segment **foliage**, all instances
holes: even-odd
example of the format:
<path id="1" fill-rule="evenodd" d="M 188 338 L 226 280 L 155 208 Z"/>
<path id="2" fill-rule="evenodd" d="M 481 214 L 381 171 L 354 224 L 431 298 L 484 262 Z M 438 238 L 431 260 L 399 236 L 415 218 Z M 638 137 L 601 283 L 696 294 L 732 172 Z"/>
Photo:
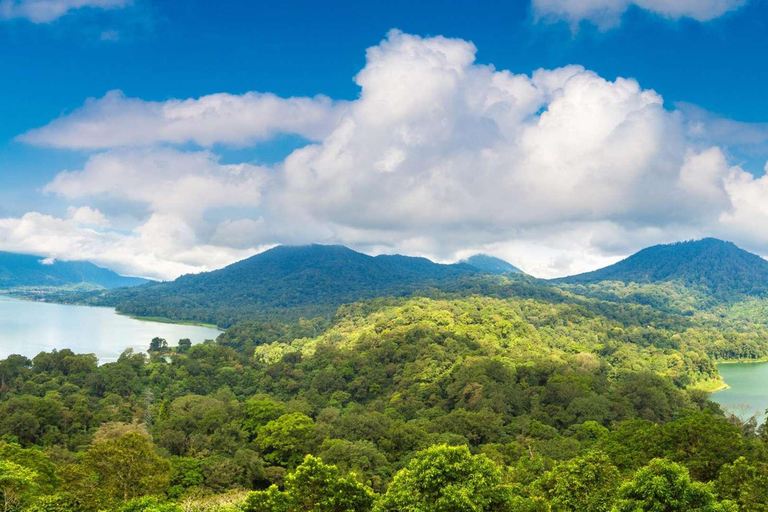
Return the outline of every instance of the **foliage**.
<path id="1" fill-rule="evenodd" d="M 214 342 L 167 348 L 159 337 L 152 356 L 127 350 L 114 362 L 98 365 L 95 357 L 61 349 L 29 358 L 13 355 L 0 363 L 0 461 L 18 466 L 31 480 L 16 493 L 24 507 L 37 511 L 166 510 L 236 510 L 246 503 L 259 510 L 322 510 L 327 506 L 356 510 L 510 510 L 523 511 L 636 509 L 657 504 L 729 511 L 730 501 L 745 510 L 766 509 L 767 430 L 726 417 L 697 387 L 718 382 L 716 359 L 745 353 L 748 357 L 768 353 L 768 336 L 762 326 L 698 310 L 687 316 L 620 299 L 608 300 L 579 295 L 526 276 L 486 276 L 445 283 L 418 296 L 366 300 L 341 306 L 332 317 L 289 323 L 248 321 L 234 326 Z M 663 496 L 648 494 L 648 480 L 658 483 Z"/>
<path id="2" fill-rule="evenodd" d="M 356 481 L 354 474 L 344 477 L 335 466 L 326 465 L 318 458 L 308 455 L 302 464 L 286 479 L 283 492 L 273 485 L 265 491 L 254 492 L 249 495 L 243 508 L 247 512 L 287 512 L 303 510 L 311 511 L 338 512 L 371 510 L 375 495 L 371 489 Z"/>
<path id="3" fill-rule="evenodd" d="M 511 489 L 501 485 L 501 469 L 484 455 L 471 455 L 466 446 L 453 447 L 442 445 L 432 447 L 417 454 L 407 467 L 396 474 L 386 493 L 376 505 L 376 511 L 390 511 L 417 510 L 425 512 L 452 511 L 494 511 L 513 510 Z"/>
<path id="4" fill-rule="evenodd" d="M 680 512 L 699 511 L 704 512 L 735 511 L 739 509 L 731 502 L 718 502 L 711 486 L 707 484 L 691 481 L 686 468 L 678 464 L 661 459 L 653 459 L 648 466 L 638 470 L 633 479 L 623 485 L 619 492 L 620 498 L 616 507 L 617 512 L 656 511 Z"/>

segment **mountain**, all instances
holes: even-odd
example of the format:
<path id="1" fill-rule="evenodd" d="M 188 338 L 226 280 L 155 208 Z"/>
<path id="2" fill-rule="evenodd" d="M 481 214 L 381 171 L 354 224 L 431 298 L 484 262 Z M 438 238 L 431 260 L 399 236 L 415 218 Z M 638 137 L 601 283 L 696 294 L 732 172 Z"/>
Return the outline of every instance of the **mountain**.
<path id="1" fill-rule="evenodd" d="M 63 287 L 76 285 L 103 288 L 129 287 L 147 283 L 145 279 L 121 276 L 114 272 L 88 262 L 78 261 L 59 261 L 47 262 L 43 257 L 5 252 L 0 252 L 0 289 L 8 289 L 22 287 Z"/>
<path id="2" fill-rule="evenodd" d="M 424 258 L 395 255 L 369 256 L 342 246 L 311 245 L 307 246 L 279 246 L 219 270 L 199 274 L 183 276 L 172 282 L 150 284 L 133 289 L 110 292 L 93 299 L 94 303 L 113 306 L 123 313 L 139 316 L 201 322 L 227 326 L 239 320 L 292 320 L 322 316 L 330 317 L 340 305 L 367 298 L 404 295 L 423 288 L 479 273 L 477 269 L 467 264 L 441 265 Z"/>
<path id="3" fill-rule="evenodd" d="M 499 274 L 522 273 L 522 271 L 506 261 L 495 257 L 483 254 L 478 254 L 471 257 L 461 261 L 461 262 L 471 266 L 485 273 L 494 274 Z"/>
<path id="4" fill-rule="evenodd" d="M 643 250 L 613 265 L 588 273 L 563 278 L 556 281 L 574 284 L 588 284 L 609 281 L 644 284 L 654 283 L 675 282 L 703 289 L 723 299 L 736 295 L 768 295 L 768 261 L 756 255 L 739 248 L 735 244 L 711 238 L 706 239 L 654 246 Z"/>

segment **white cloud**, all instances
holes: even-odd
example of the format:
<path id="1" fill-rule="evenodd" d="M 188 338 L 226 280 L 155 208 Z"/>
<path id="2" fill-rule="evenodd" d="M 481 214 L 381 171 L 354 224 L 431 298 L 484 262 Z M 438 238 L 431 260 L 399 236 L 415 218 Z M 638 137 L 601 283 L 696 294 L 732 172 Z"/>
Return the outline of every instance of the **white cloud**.
<path id="1" fill-rule="evenodd" d="M 296 134 L 311 140 L 321 139 L 335 126 L 345 109 L 345 102 L 334 102 L 325 96 L 281 98 L 273 94 L 250 92 L 242 95 L 214 94 L 195 99 L 152 102 L 127 97 L 120 91 L 112 91 L 99 99 L 89 99 L 83 107 L 44 126 L 21 135 L 18 140 L 36 145 L 75 149 L 96 149 L 164 143 L 181 144 L 190 142 L 207 147 L 217 143 L 244 145 L 269 138 L 279 133 Z"/>
<path id="2" fill-rule="evenodd" d="M 97 209 L 94 209 L 87 206 L 79 207 L 70 206 L 67 210 L 67 213 L 70 218 L 81 225 L 100 227 L 110 227 L 110 222 L 104 214 Z"/>
<path id="3" fill-rule="evenodd" d="M 50 23 L 65 15 L 71 11 L 84 8 L 111 9 L 119 9 L 131 4 L 133 0 L 0 0 L 0 20 L 5 19 L 24 18 L 34 23 Z"/>
<path id="4" fill-rule="evenodd" d="M 620 22 L 622 16 L 631 6 L 635 6 L 660 16 L 670 19 L 690 18 L 701 22 L 710 21 L 717 18 L 746 4 L 746 0 L 532 0 L 532 5 L 535 16 L 540 19 L 559 20 L 565 20 L 575 28 L 582 21 L 587 20 L 594 23 L 603 30 L 617 26 Z"/>
<path id="5" fill-rule="evenodd" d="M 190 246 L 165 243 L 163 236 L 169 231 L 181 229 L 182 223 L 172 221 L 172 229 L 164 230 L 139 229 L 129 234 L 112 231 L 98 231 L 84 227 L 72 219 L 65 219 L 30 211 L 20 218 L 0 218 L 0 246 L 9 251 L 47 256 L 52 260 L 88 260 L 124 274 L 165 280 L 186 273 L 192 273 L 219 268 L 249 256 L 266 248 L 258 247 L 242 250 L 202 243 Z"/>
<path id="6" fill-rule="evenodd" d="M 128 229 L 110 229 L 109 219 L 99 210 L 86 206 L 69 208 L 67 218 L 58 218 L 36 212 L 29 213 L 18 219 L 12 218 L 0 219 L 0 246 L 5 250 L 27 252 L 64 259 L 87 259 L 133 275 L 164 279 L 172 278 L 181 274 L 218 268 L 253 254 L 263 249 L 254 230 L 247 241 L 243 233 L 238 244 L 217 241 L 232 223 L 229 219 L 219 222 L 208 220 L 205 214 L 220 208 L 255 207 L 261 202 L 262 189 L 269 180 L 265 170 L 248 164 L 230 165 L 220 164 L 215 156 L 206 151 L 186 153 L 170 149 L 116 150 L 92 155 L 82 170 L 61 172 L 44 190 L 78 202 L 97 199 L 135 204 L 138 210 L 147 212 L 143 218 L 138 217 Z"/>
<path id="7" fill-rule="evenodd" d="M 172 149 L 163 144 L 192 141 L 205 146 L 215 142 L 244 143 L 286 128 L 248 128 L 240 139 L 230 125 L 245 126 L 239 108 L 215 108 L 212 125 L 201 123 L 208 99 L 178 101 L 196 121 L 171 131 L 164 115 L 146 114 L 169 106 L 110 96 L 25 137 L 65 147 L 88 147 L 86 134 L 93 132 L 97 147 L 117 146 L 91 156 L 81 171 L 61 172 L 44 190 L 95 211 L 73 210 L 65 220 L 34 213 L 19 219 L 0 219 L 0 248 L 35 247 L 42 256 L 90 258 L 134 274 L 165 277 L 212 268 L 277 243 L 343 243 L 372 253 L 399 252 L 450 261 L 480 250 L 502 256 L 534 275 L 549 277 L 593 269 L 650 244 L 714 235 L 735 240 L 750 249 L 768 254 L 768 236 L 760 226 L 768 225 L 768 178 L 753 176 L 731 162 L 727 150 L 717 142 L 729 138 L 728 123 L 665 108 L 662 96 L 630 79 L 607 80 L 577 65 L 519 75 L 475 63 L 475 47 L 469 42 L 441 37 L 422 38 L 393 31 L 381 44 L 368 50 L 366 65 L 355 78 L 361 89 L 359 98 L 344 105 L 342 116 L 330 99 L 313 120 L 315 142 L 297 150 L 273 168 L 223 164 L 213 152 Z M 132 122 L 125 102 L 135 106 L 143 130 L 99 136 L 99 129 Z M 133 225 L 116 227 L 110 203 L 133 205 Z M 295 106 L 280 99 L 268 120 L 288 118 Z M 740 123 L 735 139 L 754 137 L 753 131 Z M 102 222 L 94 207 L 108 204 L 99 210 L 112 227 Z M 240 105 L 251 100 L 223 95 Z"/>

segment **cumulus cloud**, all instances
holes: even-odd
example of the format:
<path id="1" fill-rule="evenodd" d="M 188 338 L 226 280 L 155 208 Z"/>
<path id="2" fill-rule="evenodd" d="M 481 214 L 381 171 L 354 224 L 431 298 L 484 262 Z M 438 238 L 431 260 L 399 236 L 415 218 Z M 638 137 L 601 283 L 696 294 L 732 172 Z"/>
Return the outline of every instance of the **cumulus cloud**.
<path id="1" fill-rule="evenodd" d="M 115 150 L 91 156 L 82 170 L 61 172 L 43 191 L 74 201 L 82 202 L 99 198 L 108 203 L 117 201 L 133 205 L 146 215 L 137 215 L 133 224 L 126 229 L 110 229 L 110 221 L 101 211 L 87 206 L 70 207 L 64 219 L 32 211 L 21 218 L 0 218 L 0 246 L 5 250 L 27 252 L 64 259 L 86 259 L 132 275 L 161 279 L 174 278 L 181 274 L 219 268 L 262 250 L 257 229 L 242 233 L 238 245 L 224 237 L 224 243 L 217 241 L 232 224 L 229 220 L 217 221 L 206 218 L 206 214 L 221 208 L 254 207 L 261 203 L 261 191 L 269 179 L 264 169 L 247 164 L 229 165 L 221 164 L 216 156 L 206 151 L 188 153 L 167 149 Z"/>
<path id="2" fill-rule="evenodd" d="M 100 149 L 163 143 L 181 144 L 190 142 L 207 147 L 217 143 L 243 145 L 267 139 L 278 133 L 296 134 L 311 140 L 321 140 L 335 125 L 345 109 L 345 102 L 334 102 L 325 96 L 282 98 L 273 94 L 250 92 L 242 95 L 214 94 L 193 99 L 152 102 L 127 97 L 120 91 L 112 91 L 99 99 L 89 99 L 83 107 L 44 126 L 21 135 L 18 140 L 35 145 L 74 149 Z"/>
<path id="3" fill-rule="evenodd" d="M 87 206 L 79 207 L 70 206 L 67 210 L 68 216 L 78 224 L 99 227 L 109 227 L 110 222 L 104 214 L 97 209 L 94 209 Z"/>
<path id="4" fill-rule="evenodd" d="M 24 18 L 34 23 L 50 23 L 65 15 L 71 11 L 84 8 L 111 9 L 122 9 L 133 2 L 129 0 L 0 0 L 0 20 L 5 19 Z"/>
<path id="5" fill-rule="evenodd" d="M 559 20 L 565 20 L 576 28 L 581 21 L 587 20 L 594 23 L 603 30 L 617 26 L 620 22 L 622 16 L 632 5 L 660 16 L 670 19 L 690 18 L 701 22 L 710 21 L 717 18 L 746 4 L 746 0 L 533 0 L 532 6 L 535 16 L 540 19 Z"/>
<path id="6" fill-rule="evenodd" d="M 343 243 L 371 253 L 400 252 L 451 262 L 478 250 L 504 257 L 537 276 L 550 277 L 594 269 L 651 244 L 712 235 L 733 239 L 750 249 L 768 255 L 768 233 L 757 227 L 768 224 L 768 177 L 752 175 L 730 161 L 728 150 L 717 142 L 728 136 L 728 123 L 664 105 L 662 96 L 631 79 L 607 80 L 579 65 L 518 75 L 474 62 L 476 49 L 470 42 L 442 37 L 423 38 L 394 31 L 378 45 L 367 50 L 366 65 L 355 78 L 361 95 L 343 106 L 343 113 L 328 99 L 312 141 L 272 167 L 223 164 L 211 150 L 190 150 L 172 144 L 192 141 L 204 146 L 216 141 L 242 144 L 286 128 L 251 129 L 248 136 L 237 140 L 227 121 L 243 126 L 240 109 L 215 109 L 214 124 L 182 123 L 176 132 L 167 128 L 166 115 L 145 114 L 168 106 L 115 96 L 119 109 L 104 108 L 101 99 L 25 138 L 45 135 L 49 145 L 54 132 L 64 147 L 111 147 L 91 155 L 82 169 L 62 172 L 44 188 L 82 208 L 110 202 L 133 205 L 134 224 L 123 230 L 108 226 L 96 212 L 73 210 L 65 220 L 38 214 L 0 221 L 0 247 L 39 247 L 42 256 L 91 258 L 140 275 L 172 277 L 180 273 L 211 268 L 278 243 Z M 114 132 L 99 139 L 98 129 L 81 129 L 80 117 L 87 126 L 117 126 L 126 122 L 124 102 L 138 105 L 139 119 L 148 120 L 143 134 Z M 288 118 L 294 106 L 281 100 L 269 120 Z M 756 133 L 741 123 L 739 140 Z M 91 130 L 98 143 L 88 145 L 83 134 Z M 178 101 L 198 107 L 208 99 Z"/>

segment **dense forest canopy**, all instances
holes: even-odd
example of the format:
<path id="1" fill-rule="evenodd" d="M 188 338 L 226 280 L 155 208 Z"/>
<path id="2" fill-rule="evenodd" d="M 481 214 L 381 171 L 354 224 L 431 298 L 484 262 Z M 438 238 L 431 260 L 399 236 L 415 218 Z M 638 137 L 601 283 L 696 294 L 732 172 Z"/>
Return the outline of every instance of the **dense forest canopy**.
<path id="1" fill-rule="evenodd" d="M 707 399 L 709 391 L 721 385 L 715 362 L 728 359 L 755 359 L 768 356 L 768 327 L 752 319 L 763 303 L 759 297 L 729 304 L 703 289 L 679 282 L 566 284 L 546 282 L 523 275 L 490 275 L 414 259 L 364 257 L 340 248 L 312 250 L 326 273 L 312 274 L 301 251 L 282 252 L 287 262 L 257 265 L 273 273 L 249 277 L 252 262 L 229 270 L 235 273 L 182 278 L 171 286 L 199 284 L 200 298 L 217 285 L 223 288 L 202 311 L 217 319 L 213 300 L 223 300 L 230 285 L 234 297 L 244 298 L 244 281 L 261 283 L 255 293 L 322 293 L 322 278 L 316 290 L 300 287 L 334 273 L 342 283 L 357 279 L 378 295 L 385 277 L 406 282 L 408 272 L 430 275 L 430 283 L 383 297 L 347 302 L 328 313 L 286 322 L 280 315 L 248 317 L 253 303 L 229 301 L 233 325 L 216 340 L 193 346 L 189 340 L 147 340 L 148 354 L 126 351 L 116 362 L 99 365 L 94 356 L 62 350 L 27 358 L 14 355 L 0 362 L 0 506 L 9 511 L 357 511 L 636 511 L 641 510 L 762 511 L 768 508 L 768 427 L 726 411 Z M 324 309 L 345 295 L 333 287 Z M 363 278 L 373 263 L 383 274 Z"/>

